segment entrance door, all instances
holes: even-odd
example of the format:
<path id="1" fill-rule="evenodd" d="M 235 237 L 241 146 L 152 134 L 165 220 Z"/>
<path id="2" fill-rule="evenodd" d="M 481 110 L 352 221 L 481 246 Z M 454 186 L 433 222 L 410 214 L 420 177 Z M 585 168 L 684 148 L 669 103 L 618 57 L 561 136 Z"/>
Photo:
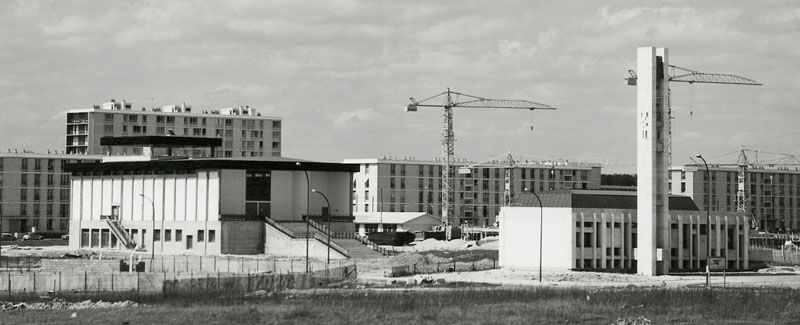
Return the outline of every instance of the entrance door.
<path id="1" fill-rule="evenodd" d="M 186 238 L 186 248 L 187 250 L 191 250 L 193 247 L 193 235 L 187 235 Z"/>

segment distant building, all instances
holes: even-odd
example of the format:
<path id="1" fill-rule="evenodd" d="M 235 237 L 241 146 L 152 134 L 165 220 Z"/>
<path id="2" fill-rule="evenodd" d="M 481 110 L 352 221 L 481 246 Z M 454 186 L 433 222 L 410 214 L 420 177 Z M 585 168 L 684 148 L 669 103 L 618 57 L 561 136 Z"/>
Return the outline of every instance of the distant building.
<path id="1" fill-rule="evenodd" d="M 355 220 L 356 232 L 361 236 L 366 236 L 370 232 L 403 232 L 432 231 L 434 226 L 438 226 L 441 222 L 439 218 L 424 212 L 364 212 L 360 213 L 354 213 Z"/>
<path id="2" fill-rule="evenodd" d="M 383 159 L 345 159 L 344 164 L 358 165 L 359 171 L 355 174 L 352 186 L 353 194 L 353 211 L 358 213 L 367 212 L 426 212 L 441 219 L 441 201 L 442 165 L 436 161 L 421 161 L 410 159 Z M 503 202 L 504 188 L 504 169 L 499 162 L 496 166 L 472 168 L 469 173 L 458 173 L 454 174 L 455 194 L 453 206 L 456 225 L 467 224 L 475 226 L 490 226 L 494 224 Z M 513 185 L 516 195 L 534 190 L 538 192 L 565 189 L 600 189 L 601 169 L 596 165 L 571 163 L 569 164 L 544 164 L 532 167 L 517 167 L 514 171 Z M 456 162 L 454 170 L 458 171 L 459 167 L 468 166 L 470 162 Z"/>
<path id="3" fill-rule="evenodd" d="M 70 174 L 63 168 L 67 163 L 88 162 L 95 162 L 100 160 L 100 156 L 73 155 L 50 153 L 12 152 L 0 153 L 0 232 L 21 233 L 34 231 L 48 233 L 67 233 L 69 224 L 70 198 Z"/>
<path id="4" fill-rule="evenodd" d="M 516 269 L 532 269 L 539 267 L 540 222 L 543 222 L 542 267 L 549 268 L 634 273 L 641 272 L 637 265 L 638 235 L 641 230 L 637 218 L 637 192 L 625 191 L 588 191 L 575 190 L 539 193 L 543 207 L 544 219 L 540 220 L 540 206 L 532 194 L 522 194 L 519 207 L 503 208 L 500 214 L 499 258 L 502 267 Z M 708 228 L 705 211 L 700 211 L 690 197 L 670 196 L 668 220 L 657 223 L 656 233 L 659 241 L 665 244 L 656 248 L 654 256 L 656 274 L 705 271 Z M 744 270 L 749 268 L 749 219 L 740 212 L 711 212 L 710 240 L 712 257 L 722 257 L 728 270 Z"/>
<path id="5" fill-rule="evenodd" d="M 69 111 L 67 115 L 66 136 L 66 152 L 78 154 L 97 154 L 112 155 L 141 154 L 137 152 L 129 152 L 130 148 L 101 145 L 101 138 L 109 136 L 160 136 L 169 135 L 216 138 L 222 139 L 222 146 L 216 149 L 215 157 L 281 157 L 281 133 L 282 127 L 280 118 L 262 116 L 253 108 L 246 106 L 213 110 L 193 111 L 191 105 L 171 105 L 149 110 L 132 108 L 132 104 L 124 101 L 118 102 L 113 99 L 109 102 L 97 105 L 90 109 L 81 109 Z M 202 150 L 198 149 L 194 156 L 203 154 Z"/>
<path id="6" fill-rule="evenodd" d="M 760 229 L 771 231 L 782 230 L 788 232 L 795 232 L 800 230 L 800 170 L 793 168 L 772 168 L 766 169 L 748 168 L 745 179 L 745 200 L 746 214 L 755 220 Z M 730 212 L 737 210 L 738 172 L 737 167 L 721 167 L 710 165 L 711 187 L 709 192 L 706 173 L 704 166 L 687 165 L 682 167 L 673 167 L 670 171 L 670 185 L 671 193 L 678 195 L 685 195 L 693 198 L 701 209 L 708 207 L 711 211 Z"/>

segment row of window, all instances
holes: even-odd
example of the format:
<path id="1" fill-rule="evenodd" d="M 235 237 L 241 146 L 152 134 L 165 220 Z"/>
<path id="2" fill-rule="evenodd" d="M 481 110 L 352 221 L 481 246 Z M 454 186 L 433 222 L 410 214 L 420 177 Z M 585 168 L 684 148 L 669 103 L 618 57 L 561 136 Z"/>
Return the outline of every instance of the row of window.
<path id="1" fill-rule="evenodd" d="M 60 189 L 59 192 L 59 200 L 66 201 L 70 199 L 70 189 Z M 20 190 L 20 201 L 25 203 L 28 199 L 28 194 L 29 190 L 24 188 Z M 32 194 L 33 201 L 41 201 L 41 189 L 33 189 L 33 196 Z M 45 193 L 46 193 L 46 201 L 52 201 L 55 199 L 54 190 L 52 189 L 47 189 Z M 3 190 L 4 189 L 0 189 L 0 198 L 2 198 Z M 7 201 L 7 199 L 3 199 Z"/>
<path id="2" fill-rule="evenodd" d="M 123 123 L 139 123 L 140 117 L 142 123 L 147 123 L 148 115 L 128 114 L 122 114 Z M 183 117 L 183 124 L 188 125 L 207 125 L 207 118 L 189 117 Z M 234 119 L 230 118 L 216 118 L 216 126 L 233 127 L 234 125 Z M 156 116 L 156 123 L 175 124 L 175 116 Z M 242 128 L 252 129 L 256 127 L 256 121 L 252 120 L 242 119 L 240 124 Z M 104 119 L 105 123 L 114 123 L 114 116 L 118 114 L 105 114 Z M 87 122 L 87 120 L 77 118 L 67 121 L 70 123 Z M 277 129 L 281 127 L 281 121 L 272 121 L 272 127 Z M 258 124 L 260 128 L 264 128 L 264 120 L 259 120 Z"/>
<path id="3" fill-rule="evenodd" d="M 43 166 L 46 166 L 46 171 L 53 172 L 58 161 L 60 160 L 61 170 L 64 170 L 65 165 L 68 163 L 72 163 L 77 162 L 77 160 L 63 159 L 59 160 L 55 159 L 43 158 L 9 158 L 9 160 L 14 159 L 20 159 L 21 163 L 20 170 L 24 172 L 29 171 L 30 166 L 32 160 L 33 170 L 37 172 L 42 171 Z M 4 158 L 0 158 L 0 171 L 4 170 L 5 165 Z"/>
<path id="4" fill-rule="evenodd" d="M 173 229 L 164 229 L 163 236 L 162 235 L 161 229 L 155 229 L 154 233 L 155 237 L 152 239 L 156 242 L 173 242 Z M 205 236 L 206 232 L 203 230 L 197 230 L 197 235 L 195 238 L 197 243 L 206 242 L 212 243 L 216 242 L 216 234 L 215 230 L 208 230 L 208 237 Z M 183 230 L 179 229 L 174 229 L 174 242 L 182 242 L 184 239 Z M 186 239 L 191 238 L 191 236 L 187 236 Z"/>
<path id="5" fill-rule="evenodd" d="M 60 209 L 58 215 L 61 218 L 67 218 L 69 211 L 69 204 L 60 204 Z M 18 216 L 22 216 L 24 217 L 29 216 L 28 211 L 28 204 L 24 203 L 20 203 L 19 208 L 19 212 Z M 54 208 L 53 204 L 45 204 L 45 215 L 49 217 L 54 217 Z M 41 204 L 34 204 L 32 209 L 33 217 L 41 217 Z M 0 216 L 4 215 L 3 209 L 4 207 L 4 203 L 0 202 Z M 5 206 L 9 206 L 11 205 L 6 203 Z"/>
<path id="6" fill-rule="evenodd" d="M 88 248 L 117 248 L 119 244 L 117 238 L 111 233 L 109 229 L 81 229 L 80 246 Z M 187 242 L 186 248 L 191 249 L 194 243 L 198 243 L 207 242 L 212 243 L 216 241 L 216 235 L 215 230 L 209 230 L 207 239 L 205 230 L 197 230 L 196 238 L 191 234 L 184 235 L 182 229 L 174 229 L 174 242 Z M 163 238 L 160 229 L 156 229 L 153 240 L 157 242 L 173 242 L 173 229 L 165 229 Z M 146 235 L 148 229 L 128 229 L 127 232 L 137 242 L 148 242 Z"/>
<path id="7" fill-rule="evenodd" d="M 70 174 L 61 174 L 59 177 L 59 185 L 64 186 L 70 185 Z M 28 186 L 29 182 L 29 173 L 20 173 L 20 186 Z M 46 174 L 46 185 L 51 186 L 55 185 L 55 174 Z M 41 186 L 42 174 L 33 174 L 33 186 Z M 3 184 L 4 175 L 0 172 L 0 186 L 4 185 Z"/>

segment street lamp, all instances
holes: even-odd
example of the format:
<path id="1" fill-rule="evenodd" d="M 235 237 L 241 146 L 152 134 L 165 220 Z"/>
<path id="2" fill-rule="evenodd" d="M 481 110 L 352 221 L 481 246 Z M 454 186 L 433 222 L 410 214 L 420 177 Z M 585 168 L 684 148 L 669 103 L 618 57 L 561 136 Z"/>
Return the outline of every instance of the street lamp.
<path id="1" fill-rule="evenodd" d="M 710 286 L 710 262 L 711 250 L 710 233 L 711 229 L 710 218 L 711 192 L 711 180 L 708 165 L 706 161 L 702 155 L 698 153 L 696 157 L 702 160 L 704 164 L 706 173 L 707 183 L 706 181 L 707 186 L 706 190 L 708 197 L 708 203 L 705 207 L 707 220 L 707 227 L 706 240 L 707 244 L 706 273 L 706 287 Z"/>
<path id="2" fill-rule="evenodd" d="M 151 203 L 152 211 L 152 224 L 151 245 L 151 258 L 150 265 L 152 271 L 152 264 L 154 260 L 154 253 L 155 249 L 154 245 L 155 235 L 155 211 L 154 202 L 149 198 L 143 194 L 138 195 L 144 199 L 145 199 Z M 163 242 L 162 244 L 162 251 L 163 249 Z"/>
<path id="3" fill-rule="evenodd" d="M 303 170 L 306 178 L 307 183 L 306 196 L 306 251 L 306 273 L 309 273 L 310 269 L 309 258 L 309 241 L 310 231 L 309 226 L 310 224 L 308 220 L 310 216 L 309 213 L 310 197 L 309 193 L 310 189 L 310 181 L 308 173 L 306 170 Z M 302 166 L 300 162 L 296 162 L 296 166 L 300 167 Z"/>
<path id="4" fill-rule="evenodd" d="M 543 243 L 543 205 L 541 199 L 535 191 L 531 190 L 531 194 L 533 194 L 537 200 L 539 204 L 540 210 L 540 225 L 539 248 L 539 282 L 542 283 L 542 265 L 543 257 L 542 259 L 543 249 L 542 247 Z"/>
<path id="5" fill-rule="evenodd" d="M 330 264 L 330 243 L 331 235 L 330 237 L 331 229 L 331 224 L 330 207 L 330 203 L 326 195 L 322 192 L 312 188 L 312 192 L 316 193 L 320 195 L 325 199 L 327 210 L 327 236 L 327 264 Z"/>

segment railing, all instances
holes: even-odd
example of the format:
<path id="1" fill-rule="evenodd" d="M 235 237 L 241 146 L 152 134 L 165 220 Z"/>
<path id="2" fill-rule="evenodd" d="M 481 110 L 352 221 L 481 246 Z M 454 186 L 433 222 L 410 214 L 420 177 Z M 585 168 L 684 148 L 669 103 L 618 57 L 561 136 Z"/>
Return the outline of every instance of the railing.
<path id="1" fill-rule="evenodd" d="M 361 242 L 362 244 L 366 245 L 375 251 L 381 254 L 381 255 L 388 256 L 395 255 L 396 253 L 395 251 L 382 247 L 379 245 L 371 241 L 365 236 L 360 236 L 356 235 L 355 238 Z"/>
<path id="2" fill-rule="evenodd" d="M 349 251 L 345 248 L 333 242 L 328 243 L 327 239 L 327 231 L 323 237 L 316 233 L 301 231 L 303 232 L 295 232 L 281 225 L 277 222 L 269 218 L 264 218 L 265 222 L 274 228 L 280 231 L 290 237 L 295 238 L 313 238 L 318 241 L 330 247 L 346 257 L 350 257 Z M 335 238 L 332 235 L 331 238 Z M 308 224 L 313 226 L 311 223 Z M 319 229 L 318 229 L 320 231 L 324 231 Z"/>
<path id="3" fill-rule="evenodd" d="M 321 232 L 326 236 L 330 234 L 331 238 L 338 239 L 356 239 L 356 236 L 354 232 L 344 232 L 330 231 L 326 225 L 320 223 L 313 220 L 314 219 L 309 219 L 309 223 L 311 227 Z"/>
<path id="4" fill-rule="evenodd" d="M 131 249 L 135 248 L 136 244 L 134 240 L 125 230 L 121 223 L 114 219 L 109 217 L 105 218 L 105 219 L 111 231 L 126 248 Z"/>

